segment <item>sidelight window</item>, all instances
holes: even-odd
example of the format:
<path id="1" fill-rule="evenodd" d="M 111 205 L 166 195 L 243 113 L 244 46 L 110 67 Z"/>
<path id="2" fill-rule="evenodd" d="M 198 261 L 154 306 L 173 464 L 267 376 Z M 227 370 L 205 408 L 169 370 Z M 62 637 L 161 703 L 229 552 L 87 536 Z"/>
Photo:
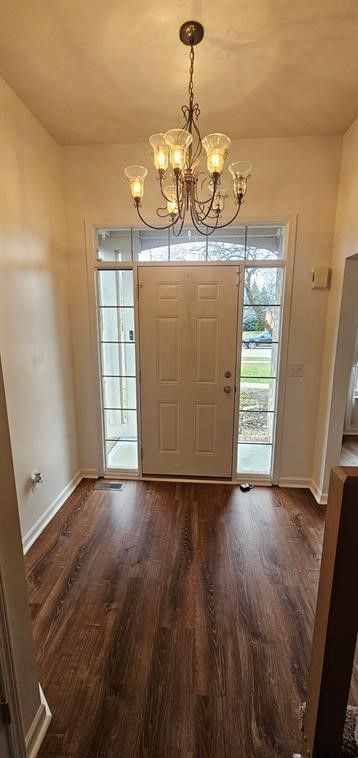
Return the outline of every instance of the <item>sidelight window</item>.
<path id="1" fill-rule="evenodd" d="M 101 363 L 102 400 L 106 469 L 138 470 L 137 400 L 136 393 L 135 325 L 133 287 L 133 272 L 129 270 L 98 270 L 99 328 Z"/>
<path id="2" fill-rule="evenodd" d="M 237 474 L 259 474 L 270 475 L 276 415 L 276 406 L 279 345 L 280 341 L 281 311 L 283 280 L 283 270 L 279 268 L 253 268 L 247 267 L 244 271 L 242 321 L 238 443 Z"/>

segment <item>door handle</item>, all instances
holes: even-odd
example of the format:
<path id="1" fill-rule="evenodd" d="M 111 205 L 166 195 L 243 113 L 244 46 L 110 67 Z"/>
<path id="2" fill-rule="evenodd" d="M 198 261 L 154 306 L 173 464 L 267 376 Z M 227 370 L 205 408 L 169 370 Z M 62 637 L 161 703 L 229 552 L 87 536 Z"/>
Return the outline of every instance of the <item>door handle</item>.
<path id="1" fill-rule="evenodd" d="M 228 385 L 227 384 L 224 388 L 224 392 L 227 394 L 231 393 L 232 388 Z"/>

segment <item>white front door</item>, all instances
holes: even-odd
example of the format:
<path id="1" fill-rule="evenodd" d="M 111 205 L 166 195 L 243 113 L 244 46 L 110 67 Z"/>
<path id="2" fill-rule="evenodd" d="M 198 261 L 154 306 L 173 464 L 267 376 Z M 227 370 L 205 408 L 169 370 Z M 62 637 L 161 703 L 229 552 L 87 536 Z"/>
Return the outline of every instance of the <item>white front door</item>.
<path id="1" fill-rule="evenodd" d="M 142 462 L 143 474 L 218 477 L 231 477 L 234 422 L 235 379 L 237 339 L 238 269 L 232 266 L 189 266 L 171 264 L 167 266 L 138 267 L 139 303 L 142 437 Z"/>

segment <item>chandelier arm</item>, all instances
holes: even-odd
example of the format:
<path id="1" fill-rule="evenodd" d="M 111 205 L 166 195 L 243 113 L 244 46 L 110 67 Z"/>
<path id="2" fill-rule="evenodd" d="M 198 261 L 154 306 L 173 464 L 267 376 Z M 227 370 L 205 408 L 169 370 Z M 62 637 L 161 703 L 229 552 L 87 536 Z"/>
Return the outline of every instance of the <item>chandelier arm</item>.
<path id="1" fill-rule="evenodd" d="M 200 218 L 200 213 L 204 214 L 205 212 L 205 206 L 207 203 L 213 201 L 211 197 L 206 200 L 202 202 L 199 198 L 197 192 L 197 188 L 196 183 L 193 187 L 191 200 L 192 198 L 192 203 L 194 211 L 195 214 L 198 219 Z"/>
<path id="2" fill-rule="evenodd" d="M 187 131 L 189 130 L 190 120 L 190 111 L 188 105 L 184 105 L 180 107 L 185 120 L 183 125 L 183 129 Z"/>
<path id="3" fill-rule="evenodd" d="M 135 203 L 136 207 L 137 213 L 142 222 L 148 227 L 155 230 L 159 231 L 167 229 L 172 228 L 174 225 L 178 220 L 179 216 L 173 219 L 173 221 L 169 224 L 163 226 L 159 226 L 153 225 L 146 221 L 141 213 L 140 209 L 139 204 L 138 202 Z"/>
<path id="4" fill-rule="evenodd" d="M 199 198 L 197 186 L 198 182 L 196 180 L 194 191 L 196 203 L 201 209 L 202 214 L 206 211 L 204 206 L 211 202 L 212 198 L 210 197 L 207 199 L 203 200 Z M 201 183 L 201 190 L 207 178 L 207 176 L 203 173 L 205 172 L 200 172 L 197 177 L 197 180 L 202 173 L 204 176 L 204 178 Z"/>
<path id="5" fill-rule="evenodd" d="M 197 210 L 194 202 L 195 211 L 202 224 L 209 215 L 213 207 L 213 205 L 215 198 L 216 193 L 216 189 L 218 185 L 218 175 L 214 175 L 213 186 L 213 191 L 210 204 L 207 210 L 203 216 L 200 216 L 200 215 Z"/>
<path id="6" fill-rule="evenodd" d="M 199 226 L 197 218 L 196 218 L 192 208 L 191 209 L 191 216 L 193 224 L 195 228 L 201 235 L 206 237 L 211 236 L 218 226 L 216 225 L 213 227 L 209 226 L 205 224 L 204 225 L 206 228 L 212 230 L 210 231 L 203 231 Z"/>
<path id="7" fill-rule="evenodd" d="M 212 201 L 212 197 L 211 196 L 207 199 L 203 200 L 201 200 L 197 193 L 197 199 L 199 204 L 201 205 L 205 205 L 211 202 Z M 208 175 L 203 171 L 197 176 L 203 175 L 204 177 L 202 181 L 201 182 L 201 189 L 203 189 L 203 187 L 208 178 Z M 216 190 L 220 187 L 219 182 L 218 180 Z"/>
<path id="8" fill-rule="evenodd" d="M 205 223 L 204 225 L 208 228 L 215 230 L 216 229 L 220 230 L 228 226 L 232 223 L 234 222 L 238 215 L 241 207 L 243 198 L 238 198 L 238 206 L 237 210 L 234 215 L 230 220 L 223 224 L 219 225 L 217 224 L 213 227 Z"/>
<path id="9" fill-rule="evenodd" d="M 160 218 L 166 218 L 171 216 L 172 214 L 169 212 L 168 212 L 167 208 L 160 207 L 156 209 L 156 215 Z M 164 211 L 162 214 L 161 211 Z"/>
<path id="10" fill-rule="evenodd" d="M 161 194 L 166 201 L 166 202 L 170 202 L 170 198 L 167 197 L 164 191 L 163 186 L 163 177 L 161 174 L 159 181 L 160 185 L 160 188 Z"/>
<path id="11" fill-rule="evenodd" d="M 202 207 L 202 211 L 204 214 L 205 210 L 204 206 L 211 202 L 213 198 L 209 197 L 209 198 L 204 200 L 200 199 L 197 192 L 195 192 L 195 198 L 197 205 Z"/>
<path id="12" fill-rule="evenodd" d="M 180 227 L 178 232 L 175 231 L 175 225 L 173 226 L 172 231 L 174 237 L 179 237 L 182 231 L 184 223 L 185 217 L 185 213 L 181 221 Z"/>
<path id="13" fill-rule="evenodd" d="M 238 201 L 238 207 L 236 212 L 232 218 L 227 222 L 216 227 L 219 229 L 225 228 L 226 227 L 235 221 L 240 211 L 242 204 L 242 198 L 239 198 Z"/>
<path id="14" fill-rule="evenodd" d="M 175 168 L 174 174 L 175 172 L 175 179 L 176 193 L 178 212 L 179 217 L 184 219 L 185 217 L 185 204 L 183 194 L 183 189 L 182 192 L 182 200 L 180 199 L 179 190 L 179 170 Z M 183 210 L 184 208 L 184 212 L 183 214 Z"/>

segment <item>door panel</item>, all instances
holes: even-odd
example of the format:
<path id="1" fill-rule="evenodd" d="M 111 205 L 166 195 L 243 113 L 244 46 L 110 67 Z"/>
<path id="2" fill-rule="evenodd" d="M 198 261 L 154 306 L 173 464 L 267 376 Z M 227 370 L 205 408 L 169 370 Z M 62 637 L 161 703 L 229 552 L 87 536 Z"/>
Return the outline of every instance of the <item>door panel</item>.
<path id="1" fill-rule="evenodd" d="M 219 321 L 218 317 L 213 318 L 203 317 L 196 318 L 196 344 L 195 349 L 196 381 L 199 383 L 209 383 L 216 384 L 218 379 L 218 347 Z"/>
<path id="2" fill-rule="evenodd" d="M 142 461 L 144 474 L 231 477 L 234 418 L 237 304 L 238 293 L 236 268 L 227 266 L 176 266 L 172 264 L 164 267 L 138 267 L 139 295 L 142 431 Z M 232 373 L 229 379 L 224 376 L 226 372 Z"/>

